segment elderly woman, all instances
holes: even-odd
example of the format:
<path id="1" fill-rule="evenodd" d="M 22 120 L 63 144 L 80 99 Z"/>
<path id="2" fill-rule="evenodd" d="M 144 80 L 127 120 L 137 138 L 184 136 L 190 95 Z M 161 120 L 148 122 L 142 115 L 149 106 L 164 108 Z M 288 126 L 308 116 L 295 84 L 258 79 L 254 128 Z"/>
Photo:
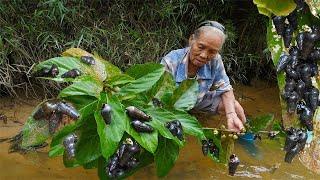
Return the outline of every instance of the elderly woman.
<path id="1" fill-rule="evenodd" d="M 227 119 L 227 125 L 229 130 L 237 131 L 238 132 L 244 128 L 243 123 L 245 123 L 246 119 L 243 108 L 235 98 L 234 95 L 233 90 L 225 70 L 221 56 L 219 53 L 225 41 L 226 36 L 224 26 L 215 21 L 206 21 L 202 23 L 189 38 L 189 47 L 172 51 L 162 58 L 161 63 L 165 66 L 166 70 L 172 74 L 178 86 L 184 79 L 196 79 L 199 83 L 199 94 L 197 102 L 194 108 L 194 110 L 205 112 L 212 114 L 225 114 Z"/>

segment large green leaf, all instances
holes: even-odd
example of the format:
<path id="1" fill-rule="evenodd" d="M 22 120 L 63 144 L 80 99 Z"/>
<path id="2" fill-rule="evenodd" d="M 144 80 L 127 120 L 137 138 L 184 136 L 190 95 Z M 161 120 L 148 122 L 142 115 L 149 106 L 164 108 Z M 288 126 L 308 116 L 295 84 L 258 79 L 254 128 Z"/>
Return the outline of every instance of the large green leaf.
<path id="1" fill-rule="evenodd" d="M 133 82 L 135 79 L 132 77 L 126 74 L 117 74 L 119 75 L 115 75 L 107 79 L 105 83 L 108 86 L 114 86 L 125 85 L 125 84 Z"/>
<path id="2" fill-rule="evenodd" d="M 101 155 L 101 148 L 99 135 L 97 133 L 97 128 L 96 123 L 93 117 L 90 117 L 92 118 L 86 120 L 85 124 L 81 127 L 80 131 L 79 140 L 76 145 L 76 157 L 77 161 L 81 164 L 85 164 L 94 160 L 100 157 Z"/>
<path id="3" fill-rule="evenodd" d="M 73 81 L 73 79 L 65 79 L 60 77 L 61 75 L 70 70 L 75 68 L 80 70 L 83 76 L 84 75 L 93 75 L 94 73 L 93 69 L 86 65 L 80 62 L 80 60 L 76 58 L 72 57 L 56 57 L 47 60 L 40 63 L 34 68 L 34 72 L 41 70 L 42 68 L 46 68 L 50 69 L 52 65 L 53 64 L 57 65 L 59 70 L 59 73 L 57 77 L 55 78 L 43 78 L 46 79 L 51 79 L 59 82 L 68 81 Z"/>
<path id="4" fill-rule="evenodd" d="M 94 58 L 104 64 L 105 68 L 106 73 L 107 71 L 107 76 L 108 78 L 122 73 L 120 69 L 119 68 L 108 61 L 104 59 L 96 53 L 94 53 Z M 99 67 L 98 65 L 97 67 Z"/>
<path id="5" fill-rule="evenodd" d="M 184 146 L 184 142 L 179 140 L 176 136 L 173 136 L 171 132 L 165 127 L 166 122 L 168 122 L 175 118 L 176 117 L 172 114 L 166 114 L 166 116 L 161 116 L 164 114 L 162 109 L 156 108 L 148 108 L 150 109 L 145 109 L 145 112 L 152 117 L 152 121 L 149 123 L 156 129 L 157 129 L 160 134 L 165 138 L 174 140 L 179 146 Z"/>
<path id="6" fill-rule="evenodd" d="M 153 73 L 152 72 L 163 67 L 164 66 L 158 63 L 146 63 L 144 64 L 138 64 L 134 65 L 127 69 L 125 73 L 132 77 L 136 79 L 138 79 L 144 76 L 149 73 Z"/>
<path id="7" fill-rule="evenodd" d="M 169 139 L 163 138 L 161 138 L 156 152 L 155 155 L 155 160 L 157 171 L 157 175 L 161 177 L 167 175 L 174 165 L 179 155 L 179 146 L 173 141 Z"/>
<path id="8" fill-rule="evenodd" d="M 172 95 L 173 92 L 176 87 L 171 74 L 167 72 L 164 72 L 160 79 L 150 90 L 145 93 L 142 94 L 146 96 L 146 101 L 144 102 L 149 102 L 153 99 L 151 98 L 156 98 L 160 100 L 164 106 L 169 106 L 169 100 L 167 101 L 163 99 L 166 93 L 171 93 L 169 94 Z M 170 95 L 170 98 L 172 97 Z"/>
<path id="9" fill-rule="evenodd" d="M 121 114 L 123 114 L 123 111 L 120 105 L 120 103 L 116 96 L 108 96 L 107 98 L 105 93 L 101 93 L 101 99 L 95 113 L 95 119 L 97 123 L 97 129 L 100 139 L 101 149 L 102 151 L 102 155 L 107 159 L 117 150 L 119 141 L 120 141 L 122 137 L 125 130 L 126 124 L 126 120 L 121 117 Z M 110 125 L 107 125 L 104 121 L 101 115 L 101 108 L 103 103 L 108 103 L 112 108 L 112 120 Z"/>
<path id="10" fill-rule="evenodd" d="M 120 91 L 120 95 L 123 96 L 134 95 L 148 90 L 152 88 L 161 77 L 164 72 L 164 69 L 161 65 L 160 67 L 151 72 L 146 74 L 138 79 L 122 87 Z"/>
<path id="11" fill-rule="evenodd" d="M 77 109 L 81 109 L 88 105 L 97 100 L 97 98 L 93 96 L 85 95 L 76 95 L 74 96 L 69 96 L 63 97 L 63 100 L 65 100 L 70 103 Z"/>
<path id="12" fill-rule="evenodd" d="M 214 134 L 212 130 L 208 130 L 208 129 L 203 131 L 205 135 L 206 139 L 212 139 L 216 147 L 218 147 L 219 151 L 219 157 L 214 156 L 214 155 L 209 153 L 208 156 L 214 160 L 214 161 L 219 162 L 226 162 L 225 160 L 228 158 L 230 153 L 226 153 L 225 150 L 227 148 L 223 148 L 221 142 L 221 134 Z M 202 143 L 200 142 L 200 146 L 202 146 Z M 203 140 L 204 139 L 199 139 L 200 141 Z"/>
<path id="13" fill-rule="evenodd" d="M 68 96 L 90 96 L 99 97 L 100 93 L 103 89 L 103 87 L 102 82 L 99 81 L 95 79 L 90 76 L 86 76 L 79 79 L 78 79 L 71 85 L 62 90 L 59 94 L 59 98 L 64 98 Z"/>
<path id="14" fill-rule="evenodd" d="M 36 107 L 28 118 L 22 130 L 22 135 L 23 133 L 22 140 L 22 145 L 21 143 L 22 148 L 27 148 L 31 146 L 38 145 L 42 144 L 43 143 L 50 137 L 48 124 L 48 120 L 44 119 L 36 120 L 33 118 L 33 114 L 38 111 L 39 107 L 46 102 L 42 102 Z"/>
<path id="15" fill-rule="evenodd" d="M 151 109 L 146 109 L 146 113 L 147 111 L 149 115 L 155 118 L 155 120 L 161 121 L 162 122 L 166 122 L 171 121 L 176 119 L 180 121 L 183 127 L 183 131 L 187 134 L 189 134 L 195 136 L 199 138 L 203 138 L 205 137 L 203 133 L 202 128 L 200 124 L 196 118 L 183 111 L 173 110 L 170 111 L 165 109 L 157 108 L 149 108 Z M 165 135 L 165 133 L 166 132 L 162 131 L 165 137 L 170 138 L 170 136 Z"/>
<path id="16" fill-rule="evenodd" d="M 71 48 L 62 53 L 63 56 L 72 57 L 76 57 L 74 58 L 80 59 L 81 56 L 90 56 L 94 57 L 95 61 L 95 65 L 92 65 L 88 66 L 94 73 L 90 74 L 92 75 L 101 81 L 103 81 L 108 77 L 121 73 L 121 71 L 120 69 L 109 62 L 105 60 L 97 54 L 95 52 L 94 55 L 86 51 L 79 48 Z"/>
<path id="17" fill-rule="evenodd" d="M 52 147 L 62 144 L 62 139 L 67 135 L 73 132 L 85 123 L 87 119 L 90 119 L 90 114 L 92 118 L 93 113 L 97 106 L 98 101 L 96 100 L 89 103 L 85 106 L 79 110 L 80 116 L 80 118 L 73 124 L 66 125 L 65 127 L 56 133 L 52 139 L 51 144 L 50 146 Z"/>
<path id="18" fill-rule="evenodd" d="M 172 97 L 170 102 L 172 106 L 176 108 L 176 109 L 189 110 L 193 108 L 197 100 L 198 94 L 198 82 L 195 80 L 188 79 L 188 80 L 183 81 L 178 88 L 174 90 Z"/>
<path id="19" fill-rule="evenodd" d="M 157 148 L 158 144 L 158 132 L 159 131 L 155 130 L 151 133 L 140 133 L 134 130 L 128 122 L 127 125 L 126 132 L 131 136 L 144 148 L 148 151 L 154 154 Z M 150 123 L 146 123 L 149 124 L 150 126 Z"/>
<path id="20" fill-rule="evenodd" d="M 118 177 L 118 179 L 122 179 L 127 177 L 131 175 L 142 168 L 152 163 L 154 159 L 152 154 L 147 151 L 144 151 L 143 149 L 143 151 L 139 156 L 137 159 L 139 160 L 139 162 L 138 166 L 133 169 L 126 171 L 124 175 L 120 177 Z M 101 157 L 98 160 L 98 175 L 100 180 L 112 179 L 113 178 L 109 178 L 106 173 L 106 167 L 108 162 L 105 158 Z"/>
<path id="21" fill-rule="evenodd" d="M 296 3 L 295 5 L 294 0 L 253 0 L 254 4 L 256 4 L 260 13 L 265 14 L 270 14 L 272 13 L 278 16 L 286 16 L 296 8 Z M 271 13 L 266 13 L 266 11 L 267 10 Z"/>

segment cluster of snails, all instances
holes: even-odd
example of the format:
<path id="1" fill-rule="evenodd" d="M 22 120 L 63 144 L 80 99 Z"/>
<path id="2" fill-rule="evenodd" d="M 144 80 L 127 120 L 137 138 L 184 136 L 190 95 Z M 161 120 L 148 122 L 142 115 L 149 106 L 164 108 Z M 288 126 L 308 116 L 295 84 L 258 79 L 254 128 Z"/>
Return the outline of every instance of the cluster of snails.
<path id="1" fill-rule="evenodd" d="M 71 105 L 63 101 L 57 100 L 49 100 L 45 102 L 44 102 L 33 115 L 34 120 L 47 120 L 49 124 L 49 133 L 52 134 L 55 132 L 59 125 L 62 121 L 63 117 L 63 115 L 66 115 L 76 120 L 80 117 L 80 115 L 76 109 Z"/>
<path id="2" fill-rule="evenodd" d="M 165 124 L 165 127 L 170 131 L 172 135 L 177 137 L 180 141 L 183 141 L 184 140 L 183 133 L 183 129 L 180 121 L 178 120 L 172 120 L 174 121 L 170 121 Z"/>
<path id="3" fill-rule="evenodd" d="M 285 160 L 285 162 L 290 163 L 291 163 L 293 159 L 300 151 L 304 149 L 307 139 L 307 133 L 303 129 L 299 129 L 291 128 L 287 131 L 287 136 L 285 142 L 284 150 L 286 151 Z"/>
<path id="4" fill-rule="evenodd" d="M 57 77 L 59 73 L 59 70 L 57 66 L 58 65 L 52 64 L 51 68 L 43 68 L 38 71 L 33 75 L 36 77 L 49 77 L 53 78 Z M 81 75 L 82 73 L 79 69 L 75 68 L 66 72 L 61 75 L 61 78 L 75 78 Z M 95 65 L 95 59 L 91 56 L 81 56 L 80 58 L 81 62 L 82 62 L 89 65 Z"/>
<path id="5" fill-rule="evenodd" d="M 312 78 L 319 75 L 318 65 L 320 58 L 320 50 L 315 45 L 320 39 L 320 31 L 319 27 L 312 25 L 309 29 L 305 28 L 303 32 L 298 33 L 295 40 L 297 45 L 290 47 L 292 39 L 293 31 L 297 29 L 297 10 L 300 11 L 306 6 L 303 0 L 296 0 L 297 7 L 288 17 L 278 16 L 273 17 L 273 22 L 275 26 L 277 33 L 283 37 L 285 47 L 289 48 L 289 54 L 282 53 L 282 54 L 277 65 L 277 73 L 285 70 L 285 81 L 286 81 L 282 97 L 287 103 L 287 111 L 290 115 L 296 112 L 299 116 L 299 119 L 302 125 L 306 127 L 307 130 L 312 131 L 313 129 L 313 122 L 312 122 L 315 111 L 320 106 L 319 91 L 312 83 Z M 290 163 L 296 154 L 298 154 L 304 147 L 306 142 L 307 136 L 306 130 L 290 128 L 287 132 L 287 136 L 285 150 L 286 151 L 285 162 Z M 287 24 L 286 19 L 288 20 L 289 24 Z M 288 30 L 287 28 L 291 29 L 293 30 Z"/>
<path id="6" fill-rule="evenodd" d="M 128 115 L 131 119 L 131 123 L 130 123 L 133 128 L 138 132 L 145 133 L 150 133 L 154 131 L 153 127 L 148 124 L 144 123 L 147 121 L 149 121 L 151 120 L 151 116 L 148 115 L 139 109 L 133 106 L 130 106 L 126 108 L 126 111 Z"/>
<path id="7" fill-rule="evenodd" d="M 213 139 L 209 139 L 207 140 L 202 140 L 202 151 L 204 156 L 207 156 L 208 154 L 209 153 L 216 157 L 219 157 L 219 150 L 217 146 L 213 143 Z"/>
<path id="8" fill-rule="evenodd" d="M 140 154 L 140 148 L 138 144 L 130 139 L 131 138 L 127 138 L 120 146 L 118 150 L 116 152 L 110 159 L 107 165 L 106 170 L 107 175 L 112 178 L 116 178 L 122 176 L 125 172 L 130 170 L 138 166 L 139 162 L 135 157 L 136 156 Z"/>

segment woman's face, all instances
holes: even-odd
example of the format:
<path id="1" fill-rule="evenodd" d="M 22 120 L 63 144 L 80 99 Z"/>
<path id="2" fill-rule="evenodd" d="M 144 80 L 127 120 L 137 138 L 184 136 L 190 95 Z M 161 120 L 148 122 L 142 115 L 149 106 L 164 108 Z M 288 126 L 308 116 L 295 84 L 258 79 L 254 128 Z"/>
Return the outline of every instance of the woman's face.
<path id="1" fill-rule="evenodd" d="M 189 62 L 193 64 L 195 66 L 200 68 L 201 67 L 207 63 L 215 57 L 221 48 L 223 43 L 223 39 L 219 35 L 208 32 L 202 32 L 199 36 L 198 38 L 194 38 L 194 36 L 189 40 L 190 47 Z"/>

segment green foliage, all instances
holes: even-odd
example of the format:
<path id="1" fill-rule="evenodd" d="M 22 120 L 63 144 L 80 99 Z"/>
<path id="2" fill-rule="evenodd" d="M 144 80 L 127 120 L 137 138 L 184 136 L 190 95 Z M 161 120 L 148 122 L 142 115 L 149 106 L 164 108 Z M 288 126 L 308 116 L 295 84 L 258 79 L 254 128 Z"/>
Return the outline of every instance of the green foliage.
<path id="1" fill-rule="evenodd" d="M 176 160 L 177 160 L 179 153 L 179 146 L 173 141 L 169 139 L 165 139 L 165 138 L 159 142 L 159 146 L 156 153 L 155 154 L 155 161 L 157 169 L 157 175 L 160 177 L 162 177 L 166 175 L 171 169 L 174 165 Z"/>
<path id="2" fill-rule="evenodd" d="M 119 0 L 115 1 L 95 0 L 90 1 L 42 0 L 38 1 L 32 0 L 27 2 L 20 0 L 1 1 L 0 6 L 0 94 L 5 93 L 15 97 L 19 95 L 15 92 L 20 89 L 26 90 L 26 96 L 40 96 L 39 89 L 48 94 L 54 94 L 63 87 L 47 81 L 40 81 L 32 76 L 30 69 L 41 60 L 57 56 L 65 49 L 72 47 L 86 49 L 91 52 L 95 52 L 109 59 L 111 63 L 115 64 L 123 70 L 133 65 L 157 61 L 171 50 L 186 46 L 188 38 L 191 33 L 201 21 L 208 19 L 220 21 L 227 27 L 228 38 L 223 50 L 223 57 L 229 74 L 232 79 L 245 81 L 245 78 L 251 79 L 252 74 L 270 74 L 269 64 L 261 59 L 265 46 L 264 31 L 265 20 L 252 5 L 252 1 L 245 1 L 239 2 L 215 0 L 209 1 L 183 1 L 179 0 L 167 1 L 134 1 Z M 107 62 L 106 67 L 108 72 L 115 75 L 115 71 Z"/>
<path id="3" fill-rule="evenodd" d="M 264 130 L 268 127 L 269 127 L 271 123 L 272 123 L 274 119 L 274 115 L 272 114 L 268 114 L 266 115 L 260 116 L 253 119 L 249 119 L 248 122 L 249 120 L 250 131 L 252 131 L 254 133 L 258 133 L 260 131 Z"/>
<path id="4" fill-rule="evenodd" d="M 136 65 L 129 69 L 126 74 L 122 73 L 112 66 L 112 72 L 107 72 L 108 67 L 102 69 L 100 74 L 108 74 L 107 78 L 103 81 L 101 77 L 99 78 L 95 72 L 96 66 L 87 66 L 87 72 L 93 72 L 74 79 L 61 79 L 58 81 L 72 83 L 61 91 L 58 98 L 73 104 L 78 110 L 80 114 L 80 118 L 75 122 L 65 125 L 52 135 L 48 131 L 48 119 L 34 120 L 33 115 L 42 104 L 36 107 L 34 112 L 30 116 L 23 129 L 23 147 L 27 148 L 31 146 L 40 144 L 52 137 L 49 154 L 50 157 L 63 156 L 63 160 L 65 167 L 71 167 L 82 166 L 85 168 L 98 168 L 98 174 L 101 179 L 107 179 L 106 173 L 105 169 L 110 159 L 117 151 L 123 140 L 129 137 L 136 141 L 143 151 L 136 157 L 140 162 L 139 166 L 126 172 L 123 177 L 129 176 L 140 168 L 149 164 L 155 161 L 158 176 L 163 177 L 172 169 L 178 157 L 180 149 L 185 145 L 185 141 L 181 141 L 168 130 L 165 126 L 166 122 L 174 120 L 179 120 L 182 124 L 184 135 L 190 135 L 195 136 L 200 140 L 206 138 L 201 126 L 197 120 L 185 111 L 193 106 L 196 100 L 198 86 L 197 81 L 193 80 L 184 81 L 180 87 L 175 87 L 172 78 L 169 74 L 164 72 L 164 68 L 161 64 L 146 63 L 148 64 Z M 125 107 L 135 105 L 153 118 L 150 122 L 144 122 L 154 128 L 153 133 L 138 133 L 130 124 L 130 120 L 125 111 Z M 63 64 L 61 61 L 69 60 L 73 62 L 80 62 L 79 57 L 87 52 L 80 49 L 71 49 L 64 51 L 74 55 L 70 58 L 52 58 L 37 65 L 35 69 L 54 63 L 58 65 Z M 71 133 L 75 133 L 79 139 L 76 144 L 76 149 L 75 158 L 68 158 L 66 149 L 63 145 L 63 139 Z M 106 124 L 101 114 L 101 109 L 103 104 L 109 104 L 112 108 L 112 120 L 110 124 Z M 150 101 L 155 96 L 161 100 L 166 96 L 167 100 L 163 102 L 163 107 L 154 107 Z M 62 66 L 67 71 L 73 68 L 71 66 Z M 219 140 L 217 137 L 215 143 L 219 144 Z M 47 78 L 56 81 L 58 78 Z M 103 59 L 98 60 L 105 64 Z M 119 90 L 115 91 L 116 86 Z M 81 55 L 77 54 L 81 51 Z"/>

